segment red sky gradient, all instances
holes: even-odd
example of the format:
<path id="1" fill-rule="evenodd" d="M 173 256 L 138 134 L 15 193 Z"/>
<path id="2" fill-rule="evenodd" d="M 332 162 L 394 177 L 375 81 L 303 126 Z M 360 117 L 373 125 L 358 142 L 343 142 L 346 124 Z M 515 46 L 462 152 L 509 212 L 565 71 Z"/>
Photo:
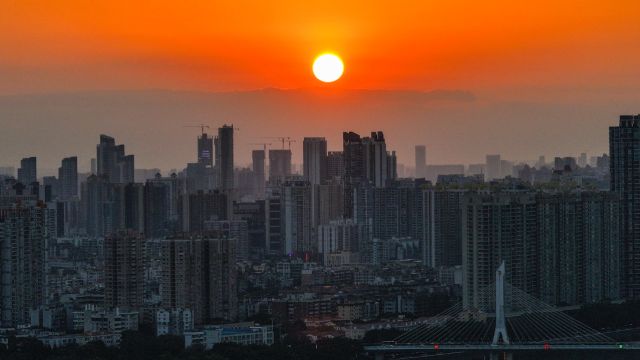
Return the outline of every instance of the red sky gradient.
<path id="1" fill-rule="evenodd" d="M 215 126 L 227 122 L 240 126 L 236 143 L 238 165 L 249 163 L 251 143 L 261 142 L 260 136 L 290 136 L 300 139 L 294 146 L 294 161 L 301 162 L 301 136 L 327 136 L 331 150 L 341 149 L 340 134 L 345 129 L 365 134 L 373 130 L 385 130 L 390 148 L 398 151 L 400 163 L 413 164 L 413 144 L 426 144 L 432 163 L 481 163 L 486 153 L 502 153 L 504 158 L 515 160 L 536 159 L 539 154 L 574 156 L 586 150 L 590 156 L 607 151 L 607 126 L 616 123 L 619 114 L 640 112 L 640 0 L 526 1 L 425 0 L 421 1 L 302 1 L 138 0 L 0 0 L 0 165 L 16 165 L 21 157 L 37 155 L 45 167 L 56 168 L 62 156 L 77 155 L 86 169 L 100 133 L 112 134 L 135 154 L 138 167 L 180 168 L 194 159 L 195 133 L 182 125 L 205 122 Z M 339 54 L 345 62 L 345 76 L 333 84 L 324 84 L 314 78 L 311 69 L 313 59 L 325 50 Z M 445 94 L 444 103 L 420 92 L 438 90 L 462 90 Z M 280 93 L 254 91 L 267 88 L 287 89 Z M 62 143 L 51 138 L 66 138 Z"/>
<path id="2" fill-rule="evenodd" d="M 4 0 L 0 14 L 0 76 L 0 94 L 85 89 L 142 89 L 153 88 L 225 91 L 265 88 L 302 88 L 321 85 L 310 73 L 311 60 L 319 53 L 330 50 L 342 55 L 346 65 L 345 77 L 332 87 L 367 89 L 452 89 L 491 90 L 547 87 L 569 88 L 602 87 L 619 89 L 632 86 L 640 72 L 637 65 L 640 52 L 640 2 L 631 0 L 601 1 L 413 1 L 399 2 L 377 1 L 216 1 L 206 0 L 168 1 Z"/>

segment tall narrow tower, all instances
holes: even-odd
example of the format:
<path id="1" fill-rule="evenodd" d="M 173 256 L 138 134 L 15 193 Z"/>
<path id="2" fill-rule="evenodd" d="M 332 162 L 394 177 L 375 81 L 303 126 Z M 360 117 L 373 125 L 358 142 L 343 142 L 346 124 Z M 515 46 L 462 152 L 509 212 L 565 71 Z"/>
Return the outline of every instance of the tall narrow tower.
<path id="1" fill-rule="evenodd" d="M 510 343 L 507 331 L 506 324 L 504 306 L 504 287 L 505 267 L 505 263 L 504 260 L 496 271 L 496 294 L 495 299 L 496 323 L 492 345 L 498 345 L 501 339 L 503 344 L 508 344 Z"/>
<path id="2" fill-rule="evenodd" d="M 218 129 L 218 135 L 216 143 L 216 167 L 218 168 L 220 179 L 219 183 L 222 191 L 227 191 L 234 189 L 234 156 L 233 151 L 234 147 L 233 142 L 234 129 L 233 125 L 224 125 Z"/>

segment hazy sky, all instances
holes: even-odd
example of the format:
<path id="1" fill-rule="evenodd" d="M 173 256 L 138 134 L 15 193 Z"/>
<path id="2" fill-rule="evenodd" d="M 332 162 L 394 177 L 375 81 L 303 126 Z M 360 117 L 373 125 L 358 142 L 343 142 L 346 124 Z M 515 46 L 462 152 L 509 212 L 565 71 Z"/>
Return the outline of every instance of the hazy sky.
<path id="1" fill-rule="evenodd" d="M 539 154 L 575 155 L 583 150 L 593 154 L 607 150 L 607 127 L 617 121 L 618 114 L 640 112 L 640 26 L 638 1 L 413 1 L 399 2 L 353 1 L 141 1 L 3 0 L 0 18 L 0 164 L 15 165 L 24 155 L 38 155 L 43 167 L 57 167 L 60 157 L 78 154 L 82 165 L 94 154 L 98 133 L 112 134 L 137 156 L 138 167 L 179 167 L 193 159 L 195 130 L 181 126 L 203 122 L 216 126 L 226 122 L 241 127 L 236 136 L 238 163 L 248 162 L 250 144 L 264 141 L 258 136 L 327 136 L 331 149 L 340 149 L 339 136 L 344 129 L 362 132 L 382 129 L 403 163 L 413 163 L 412 144 L 426 143 L 432 162 L 481 162 L 486 153 L 500 152 L 511 159 L 533 159 Z M 334 84 L 323 85 L 311 73 L 312 58 L 325 51 L 332 51 L 344 58 L 345 76 Z M 294 147 L 299 162 L 302 139 Z"/>

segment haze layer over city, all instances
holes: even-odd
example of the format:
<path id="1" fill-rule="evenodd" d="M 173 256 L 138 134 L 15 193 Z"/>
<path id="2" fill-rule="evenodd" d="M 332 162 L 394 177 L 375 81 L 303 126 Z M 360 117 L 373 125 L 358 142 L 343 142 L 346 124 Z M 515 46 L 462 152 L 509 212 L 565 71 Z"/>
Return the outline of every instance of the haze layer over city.
<path id="1" fill-rule="evenodd" d="M 520 2 L 428 1 L 403 3 L 344 1 L 301 2 L 209 1 L 35 1 L 6 1 L 0 15 L 0 359 L 204 359 L 228 360 L 253 359 L 415 359 L 435 356 L 450 359 L 634 359 L 640 356 L 640 93 L 638 1 Z"/>

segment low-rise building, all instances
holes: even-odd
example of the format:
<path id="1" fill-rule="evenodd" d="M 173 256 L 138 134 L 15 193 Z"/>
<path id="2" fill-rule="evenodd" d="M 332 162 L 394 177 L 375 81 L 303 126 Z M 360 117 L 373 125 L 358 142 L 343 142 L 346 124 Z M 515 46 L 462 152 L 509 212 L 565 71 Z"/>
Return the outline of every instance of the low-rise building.
<path id="1" fill-rule="evenodd" d="M 184 339 L 185 349 L 194 346 L 203 346 L 207 351 L 217 344 L 222 343 L 234 343 L 244 345 L 272 345 L 274 342 L 273 326 L 250 326 L 234 327 L 232 324 L 223 326 L 205 326 L 203 330 L 184 332 Z"/>
<path id="2" fill-rule="evenodd" d="M 166 335 L 170 334 L 175 335 L 181 335 L 186 332 L 194 329 L 194 321 L 192 313 L 190 309 L 176 308 L 178 309 L 158 309 L 155 314 L 154 328 L 156 336 Z"/>

